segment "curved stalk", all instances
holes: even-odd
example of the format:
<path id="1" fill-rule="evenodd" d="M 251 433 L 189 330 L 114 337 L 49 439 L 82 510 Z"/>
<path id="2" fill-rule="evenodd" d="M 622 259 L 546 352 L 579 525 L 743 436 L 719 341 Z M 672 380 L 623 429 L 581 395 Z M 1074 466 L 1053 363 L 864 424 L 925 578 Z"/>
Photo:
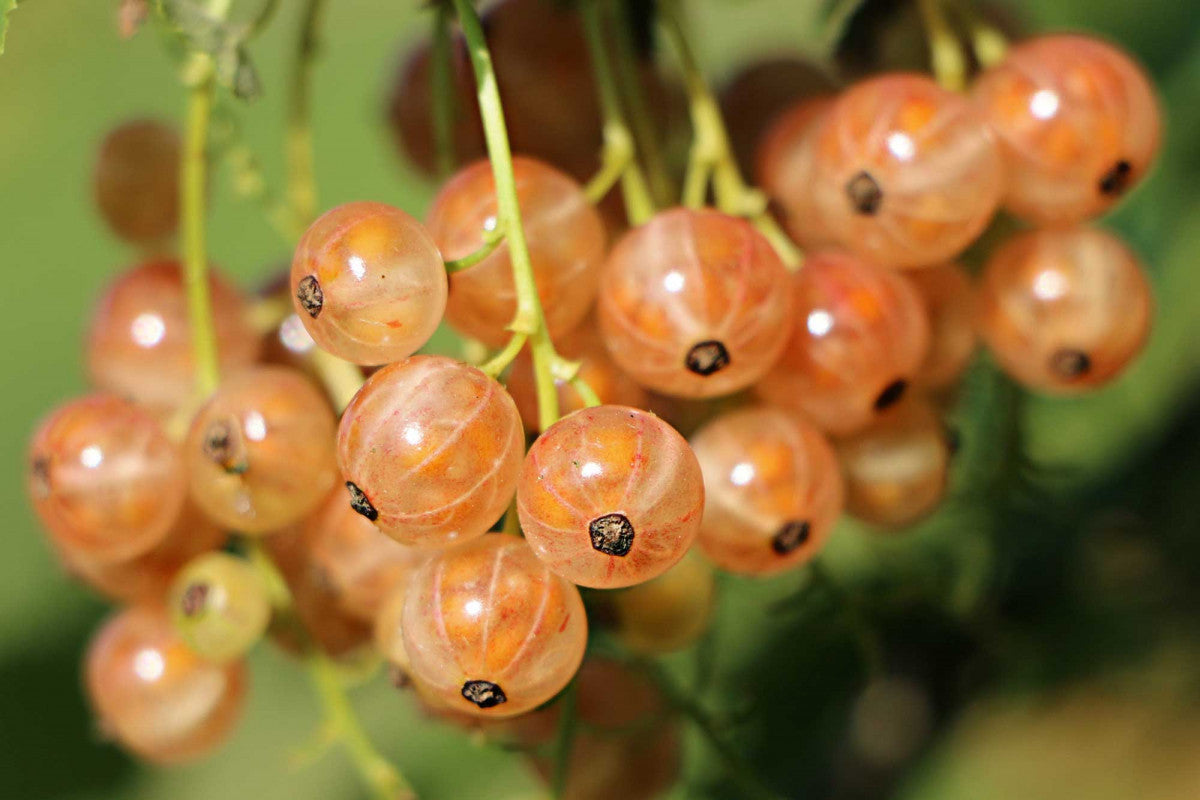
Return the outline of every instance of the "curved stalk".
<path id="1" fill-rule="evenodd" d="M 199 395 L 205 398 L 215 390 L 219 382 L 219 364 L 208 279 L 208 260 L 205 228 L 208 136 L 214 97 L 215 86 L 210 67 L 205 77 L 190 90 L 181 179 L 182 242 L 184 255 L 184 279 L 196 373 L 196 388 Z"/>
<path id="2" fill-rule="evenodd" d="M 963 91 L 966 83 L 966 58 L 957 36 L 947 20 L 940 0 L 918 0 L 918 5 L 926 31 L 927 40 L 930 52 L 931 66 L 935 78 L 942 87 L 951 91 Z"/>
<path id="3" fill-rule="evenodd" d="M 301 25 L 299 42 L 294 57 L 288 101 L 286 147 L 289 202 L 296 227 L 302 232 L 316 217 L 317 197 L 311 126 L 311 85 L 313 62 L 317 52 L 317 31 L 325 0 L 307 0 Z"/>

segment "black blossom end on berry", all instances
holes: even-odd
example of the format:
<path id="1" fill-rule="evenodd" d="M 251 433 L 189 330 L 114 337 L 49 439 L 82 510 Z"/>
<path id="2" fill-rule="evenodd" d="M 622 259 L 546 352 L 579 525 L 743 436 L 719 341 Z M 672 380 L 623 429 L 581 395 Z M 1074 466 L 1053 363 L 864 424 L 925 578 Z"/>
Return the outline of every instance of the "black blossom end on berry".
<path id="1" fill-rule="evenodd" d="M 378 518 L 378 511 L 372 504 L 363 491 L 353 481 L 346 481 L 345 484 L 350 496 L 350 504 L 352 509 L 374 523 Z"/>
<path id="2" fill-rule="evenodd" d="M 865 171 L 861 171 L 846 184 L 845 190 L 853 208 L 858 213 L 865 216 L 873 216 L 879 212 L 883 199 L 883 191 L 881 187 L 871 174 Z"/>
<path id="3" fill-rule="evenodd" d="M 691 372 L 703 377 L 709 376 L 725 368 L 732 362 L 728 350 L 720 340 L 705 340 L 694 345 L 688 352 L 685 358 L 685 366 Z"/>
<path id="4" fill-rule="evenodd" d="M 232 474 L 244 474 L 248 468 L 248 460 L 238 425 L 234 419 L 218 419 L 211 422 L 205 432 L 201 446 L 204 454 L 218 465 L 226 472 Z"/>
<path id="5" fill-rule="evenodd" d="M 482 709 L 492 708 L 508 701 L 506 695 L 499 685 L 489 681 L 479 680 L 471 680 L 464 683 L 461 692 L 463 697 Z"/>
<path id="6" fill-rule="evenodd" d="M 1054 352 L 1050 358 L 1049 367 L 1052 373 L 1065 380 L 1073 380 L 1085 376 L 1091 369 L 1091 359 L 1084 351 L 1070 348 L 1063 348 Z"/>
<path id="7" fill-rule="evenodd" d="M 782 525 L 771 541 L 772 550 L 779 555 L 788 555 L 804 545 L 809 539 L 812 527 L 808 521 L 796 520 L 789 520 Z"/>
<path id="8" fill-rule="evenodd" d="M 876 411 L 882 411 L 895 405 L 903 397 L 907 390 L 908 386 L 908 382 L 902 378 L 894 381 L 884 388 L 875 400 L 874 407 Z"/>
<path id="9" fill-rule="evenodd" d="M 296 297 L 300 304 L 312 318 L 318 317 L 322 310 L 324 301 L 323 290 L 315 276 L 309 275 L 302 279 L 299 283 L 296 290 Z"/>
<path id="10" fill-rule="evenodd" d="M 1133 166 L 1128 160 L 1120 160 L 1102 176 L 1099 182 L 1099 189 L 1102 194 L 1109 196 L 1117 196 L 1123 194 L 1131 185 L 1133 177 Z"/>
<path id="11" fill-rule="evenodd" d="M 180 602 L 180 609 L 186 617 L 194 617 L 202 613 L 205 608 L 210 591 L 209 584 L 202 582 L 188 584 L 182 595 Z"/>
<path id="12" fill-rule="evenodd" d="M 33 457 L 30 466 L 31 491 L 35 499 L 41 500 L 47 498 L 51 493 L 50 470 L 49 458 L 43 455 Z"/>
<path id="13" fill-rule="evenodd" d="M 618 513 L 614 513 L 595 518 L 589 525 L 589 533 L 592 546 L 596 551 L 611 556 L 624 557 L 630 552 L 635 536 L 635 531 L 631 523 L 625 515 Z"/>

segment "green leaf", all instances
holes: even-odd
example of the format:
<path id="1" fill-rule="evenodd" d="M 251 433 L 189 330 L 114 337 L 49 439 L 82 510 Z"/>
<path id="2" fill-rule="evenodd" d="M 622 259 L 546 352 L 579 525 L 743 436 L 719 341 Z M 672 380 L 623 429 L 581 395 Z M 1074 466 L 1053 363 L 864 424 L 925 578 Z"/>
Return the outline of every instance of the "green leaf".
<path id="1" fill-rule="evenodd" d="M 0 56 L 4 53 L 5 47 L 5 43 L 8 27 L 8 17 L 23 0 L 0 0 Z"/>
<path id="2" fill-rule="evenodd" d="M 252 25 L 230 22 L 210 14 L 205 7 L 193 0 L 162 0 L 160 8 L 167 23 L 176 29 L 194 49 L 212 56 L 218 82 L 240 99 L 251 100 L 259 95 L 261 87 L 257 73 L 249 57 L 246 44 L 252 33 Z"/>

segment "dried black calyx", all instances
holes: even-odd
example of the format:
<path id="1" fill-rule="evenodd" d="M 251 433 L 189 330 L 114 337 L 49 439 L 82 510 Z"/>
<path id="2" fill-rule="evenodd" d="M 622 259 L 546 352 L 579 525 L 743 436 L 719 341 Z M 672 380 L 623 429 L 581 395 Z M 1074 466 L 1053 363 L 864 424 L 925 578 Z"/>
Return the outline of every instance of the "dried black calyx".
<path id="1" fill-rule="evenodd" d="M 884 388 L 875 400 L 874 407 L 876 411 L 882 411 L 896 404 L 903 396 L 907 390 L 908 384 L 906 380 L 899 379 L 894 381 Z"/>
<path id="2" fill-rule="evenodd" d="M 689 350 L 685 359 L 685 366 L 691 372 L 704 377 L 711 375 L 721 370 L 730 364 L 731 359 L 727 349 L 723 343 L 717 340 L 706 340 L 696 344 Z"/>
<path id="3" fill-rule="evenodd" d="M 628 554 L 631 549 L 635 536 L 634 528 L 626 516 L 619 513 L 614 513 L 595 518 L 589 525 L 589 532 L 592 545 L 596 551 L 612 556 L 622 557 Z"/>
<path id="4" fill-rule="evenodd" d="M 483 709 L 491 708 L 506 702 L 507 698 L 504 692 L 500 686 L 489 681 L 479 680 L 472 680 L 464 683 L 461 692 L 463 697 Z"/>
<path id="5" fill-rule="evenodd" d="M 243 474 L 248 468 L 247 456 L 238 425 L 234 419 L 217 419 L 210 423 L 204 434 L 202 448 L 204 454 L 227 472 L 233 474 Z"/>
<path id="6" fill-rule="evenodd" d="M 310 316 L 314 318 L 318 317 L 323 307 L 323 290 L 315 276 L 310 275 L 302 279 L 299 283 L 296 290 L 296 297 L 300 304 Z"/>
<path id="7" fill-rule="evenodd" d="M 1079 378 L 1087 374 L 1091 368 L 1091 360 L 1087 353 L 1077 349 L 1067 348 L 1058 349 L 1051 357 L 1049 364 L 1050 369 L 1055 375 L 1068 380 Z"/>
<path id="8" fill-rule="evenodd" d="M 866 171 L 861 171 L 846 183 L 845 191 L 855 211 L 863 215 L 873 215 L 877 213 L 882 205 L 883 195 L 882 189 L 878 182 Z"/>
<path id="9" fill-rule="evenodd" d="M 352 509 L 373 522 L 378 519 L 378 511 L 371 503 L 364 492 L 354 483 L 346 480 L 345 484 L 350 496 L 350 504 Z"/>
<path id="10" fill-rule="evenodd" d="M 183 613 L 186 617 L 195 617 L 204 610 L 211 587 L 206 582 L 188 584 L 182 595 L 180 606 Z"/>
<path id="11" fill-rule="evenodd" d="M 1110 196 L 1120 195 L 1128 189 L 1133 180 L 1133 166 L 1128 160 L 1120 160 L 1102 176 L 1099 182 L 1099 189 L 1102 194 Z"/>
<path id="12" fill-rule="evenodd" d="M 31 462 L 30 469 L 31 491 L 36 499 L 43 499 L 49 496 L 51 492 L 50 473 L 50 465 L 49 458 L 45 456 L 37 456 Z"/>
<path id="13" fill-rule="evenodd" d="M 780 555 L 786 555 L 796 550 L 809 540 L 811 528 L 809 521 L 791 520 L 782 525 L 771 541 L 773 551 Z"/>

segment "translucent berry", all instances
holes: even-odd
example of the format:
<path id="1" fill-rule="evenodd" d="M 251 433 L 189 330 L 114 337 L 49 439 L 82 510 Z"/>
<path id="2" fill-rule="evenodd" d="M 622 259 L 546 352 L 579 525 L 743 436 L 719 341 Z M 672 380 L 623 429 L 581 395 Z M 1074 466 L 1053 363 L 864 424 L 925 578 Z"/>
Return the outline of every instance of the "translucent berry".
<path id="1" fill-rule="evenodd" d="M 706 502 L 699 540 L 700 548 L 717 566 L 730 571 L 755 575 L 772 574 L 810 561 L 823 547 L 843 507 L 843 485 L 834 451 L 821 433 L 797 414 L 759 405 L 728 413 L 707 424 L 691 440 L 704 477 Z"/>
<path id="2" fill-rule="evenodd" d="M 429 551 L 403 546 L 382 533 L 365 517 L 355 511 L 347 501 L 346 490 L 337 486 L 312 516 L 304 523 L 303 530 L 312 564 L 320 571 L 338 598 L 340 608 L 346 613 L 368 622 L 373 621 L 385 599 L 398 584 L 403 584 L 413 570 L 431 555 Z"/>
<path id="3" fill-rule="evenodd" d="M 131 559 L 119 561 L 98 561 L 80 552 L 59 547 L 58 554 L 68 572 L 108 598 L 124 604 L 143 602 L 161 602 L 166 597 L 172 581 L 182 566 L 200 554 L 220 548 L 227 534 L 197 509 L 193 502 L 185 501 L 181 512 L 163 541 L 150 550 Z"/>
<path id="4" fill-rule="evenodd" d="M 573 178 L 542 162 L 517 156 L 514 161 L 517 194 L 539 295 L 551 336 L 560 336 L 578 325 L 588 313 L 595 296 L 606 245 L 604 222 Z M 496 250 L 474 266 L 451 274 L 446 316 L 449 323 L 459 332 L 495 347 L 505 344 L 510 334 L 506 329 L 512 321 L 518 305 L 508 245 L 501 243 Z M 442 187 L 428 214 L 428 228 L 446 260 L 460 259 L 482 248 L 487 232 L 495 228 L 498 213 L 492 167 L 485 159 L 465 168 Z"/>
<path id="5" fill-rule="evenodd" d="M 162 606 L 131 606 L 109 619 L 91 640 L 86 657 L 85 682 L 90 701 L 103 729 L 122 745 L 146 760 L 163 763 L 185 763 L 208 755 L 229 737 L 242 711 L 247 677 L 242 663 L 219 665 L 205 661 L 190 649 L 175 630 Z"/>
<path id="6" fill-rule="evenodd" d="M 756 156 L 755 169 L 757 183 L 776 204 L 788 233 L 803 247 L 808 249 L 829 246 L 833 238 L 824 227 L 816 209 L 812 182 L 814 172 L 817 134 L 834 101 L 831 96 L 819 96 L 801 102 L 779 116 L 762 137 Z"/>
<path id="7" fill-rule="evenodd" d="M 391 670 L 393 683 L 403 687 L 412 681 L 412 668 L 404 642 L 402 625 L 404 608 L 410 581 L 406 579 L 393 584 L 378 609 L 373 621 L 373 635 L 376 648 Z"/>
<path id="8" fill-rule="evenodd" d="M 443 261 L 435 243 L 419 222 L 401 210 L 380 203 L 356 202 L 338 206 L 317 219 L 300 240 L 291 269 L 291 288 L 295 311 L 314 340 L 324 349 L 355 364 L 374 365 L 403 360 L 422 347 L 436 329 L 446 308 L 447 282 Z"/>
<path id="9" fill-rule="evenodd" d="M 956 256 L 979 236 L 989 223 L 999 203 L 1004 181 L 998 149 L 981 116 L 966 98 L 941 88 L 930 78 L 912 74 L 893 74 L 866 80 L 843 94 L 834 104 L 817 137 L 812 191 L 823 225 L 841 246 L 884 266 L 915 267 L 936 264 Z"/>
<path id="10" fill-rule="evenodd" d="M 1104 212 L 1143 178 L 1160 148 L 1161 114 L 1151 82 L 1139 66 L 1116 47 L 1088 36 L 1054 35 L 1032 39 L 1010 49 L 1003 62 L 982 75 L 973 89 L 973 98 L 997 137 L 1008 175 L 1005 206 L 1017 215 L 1041 225 L 1071 225 Z"/>
<path id="11" fill-rule="evenodd" d="M 440 356 L 418 356 L 386 367 L 373 374 L 343 414 L 338 439 L 339 464 L 348 490 L 348 501 L 355 510 L 402 544 L 439 546 L 480 536 L 501 517 L 515 490 L 524 448 L 524 435 L 516 406 L 501 385 L 474 367 Z"/>
<path id="12" fill-rule="evenodd" d="M 559 355 L 581 364 L 578 374 L 598 396 L 602 403 L 643 408 L 647 407 L 649 394 L 624 373 L 613 361 L 604 345 L 596 325 L 586 322 L 555 342 Z M 524 349 L 514 362 L 506 381 L 506 388 L 513 397 L 527 430 L 535 433 L 540 427 L 532 360 L 528 349 Z M 585 402 L 567 382 L 555 380 L 559 401 L 560 415 L 564 416 L 585 407 Z"/>
<path id="13" fill-rule="evenodd" d="M 173 583 L 168 606 L 177 630 L 191 649 L 206 660 L 218 663 L 227 663 L 244 656 L 266 631 L 271 612 L 266 586 L 258 574 L 246 561 L 225 553 L 207 553 L 193 560 L 183 568 Z"/>
<path id="14" fill-rule="evenodd" d="M 599 300 L 599 316 L 603 338 L 617 364 L 642 385 L 663 393 L 688 397 L 712 397 L 731 393 L 752 384 L 770 368 L 786 341 L 790 305 L 786 270 L 766 240 L 746 221 L 714 211 L 675 209 L 657 214 L 651 221 L 625 235 L 609 256 Z"/>
<path id="15" fill-rule="evenodd" d="M 114 232 L 123 239 L 140 244 L 152 244 L 174 233 L 178 224 L 179 210 L 179 183 L 181 143 L 178 133 L 171 126 L 152 120 L 136 120 L 121 125 L 110 132 L 103 141 L 96 161 L 94 177 L 94 197 L 101 214 Z"/>
<path id="16" fill-rule="evenodd" d="M 974 290 L 970 277 L 959 265 L 951 263 L 909 272 L 904 275 L 915 288 L 923 303 L 930 323 L 930 349 L 915 377 L 915 384 L 930 389 L 945 389 L 953 385 L 966 369 L 975 350 L 976 336 L 973 314 Z"/>
<path id="17" fill-rule="evenodd" d="M 165 540 L 184 503 L 187 492 L 185 465 L 177 447 L 169 441 L 157 420 L 132 403 L 110 395 L 91 395 L 62 405 L 42 422 L 32 437 L 28 458 L 28 489 L 38 516 L 57 548 L 76 559 L 98 562 L 127 560 L 149 551 Z"/>
<path id="18" fill-rule="evenodd" d="M 676 651 L 692 645 L 707 631 L 712 615 L 716 587 L 713 567 L 693 550 L 665 573 L 647 582 L 604 595 L 614 618 L 617 638 L 632 652 L 647 655 L 657 655 Z"/>
<path id="19" fill-rule="evenodd" d="M 573 413 L 549 428 L 529 449 L 516 494 L 521 526 L 532 549 L 553 571 L 578 584 L 595 588 L 616 588 L 640 583 L 660 575 L 681 559 L 695 539 L 704 505 L 704 490 L 699 466 L 687 443 L 674 429 L 650 413 L 626 407 L 602 406 Z"/>
<path id="20" fill-rule="evenodd" d="M 270 533 L 305 518 L 320 502 L 337 479 L 334 449 L 335 419 L 327 400 L 304 375 L 288 368 L 267 366 L 245 371 L 224 382 L 195 415 L 184 447 L 191 483 L 191 496 L 206 513 L 233 530 L 254 534 Z"/>
<path id="21" fill-rule="evenodd" d="M 107 290 L 96 307 L 85 344 L 88 375 L 95 386 L 129 398 L 164 416 L 186 404 L 194 396 L 195 366 L 181 263 L 171 260 L 146 262 L 122 274 Z M 209 288 L 221 369 L 226 375 L 253 364 L 259 351 L 259 338 L 248 321 L 246 305 L 238 291 L 214 271 L 209 270 Z"/>
<path id="22" fill-rule="evenodd" d="M 829 251 L 809 255 L 802 269 L 791 279 L 795 301 L 790 341 L 770 374 L 757 386 L 760 395 L 773 404 L 803 413 L 822 429 L 835 434 L 844 434 L 867 425 L 878 413 L 901 399 L 927 355 L 930 340 L 929 323 L 917 292 L 902 276 L 873 266 L 851 255 Z"/>
<path id="23" fill-rule="evenodd" d="M 978 322 L 981 335 L 1003 368 L 1022 383 L 1034 389 L 1056 393 L 1076 392 L 1102 385 L 1115 377 L 1139 354 L 1152 324 L 1153 300 L 1141 263 L 1123 242 L 1106 232 L 1088 227 L 1058 231 L 1046 230 L 1018 234 L 993 254 L 982 277 L 978 295 Z"/>
<path id="24" fill-rule="evenodd" d="M 849 437 L 837 441 L 837 451 L 845 479 L 847 512 L 858 519 L 886 528 L 902 528 L 913 524 L 934 511 L 941 503 L 946 493 L 948 469 L 955 444 L 941 420 L 927 401 L 913 398 L 884 415 L 869 427 Z"/>
<path id="25" fill-rule="evenodd" d="M 457 546 L 435 556 L 415 573 L 409 587 L 402 620 L 404 643 L 414 675 L 432 689 L 443 703 L 468 713 L 484 716 L 515 716 L 548 701 L 572 679 L 582 660 L 587 637 L 587 620 L 578 589 L 549 571 L 520 538 L 497 533 Z"/>

